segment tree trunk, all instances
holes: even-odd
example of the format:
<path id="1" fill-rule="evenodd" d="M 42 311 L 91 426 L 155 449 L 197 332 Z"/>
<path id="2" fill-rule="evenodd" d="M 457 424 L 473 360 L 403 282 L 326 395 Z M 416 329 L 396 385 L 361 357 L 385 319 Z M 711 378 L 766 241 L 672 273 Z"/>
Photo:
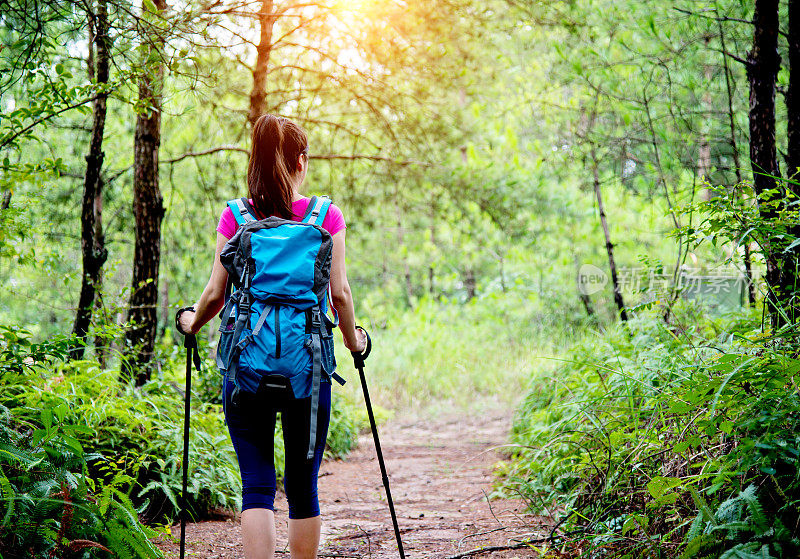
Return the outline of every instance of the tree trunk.
<path id="1" fill-rule="evenodd" d="M 430 223 L 429 228 L 431 245 L 434 249 L 432 252 L 428 266 L 428 288 L 430 297 L 438 300 L 439 298 L 436 293 L 435 286 L 435 270 L 433 257 L 439 252 L 435 250 L 437 245 L 437 230 L 436 226 L 437 222 L 437 210 L 436 197 L 432 189 L 430 192 L 429 207 L 429 217 Z"/>
<path id="2" fill-rule="evenodd" d="M 622 321 L 627 321 L 628 318 L 618 280 L 617 272 L 612 243 L 606 217 L 602 196 L 597 157 L 593 146 L 591 152 L 594 190 L 597 201 L 601 224 L 604 233 L 606 250 L 608 255 L 609 265 L 614 293 L 614 301 L 619 311 L 619 315 Z"/>
<path id="3" fill-rule="evenodd" d="M 785 99 L 787 110 L 787 150 L 786 161 L 788 178 L 800 181 L 800 140 L 800 0 L 788 0 L 788 32 L 789 82 Z M 789 185 L 795 193 L 800 193 L 800 185 Z"/>
<path id="4" fill-rule="evenodd" d="M 577 255 L 573 255 L 573 258 L 576 271 L 576 281 L 578 288 L 578 294 L 581 301 L 587 314 L 588 318 L 592 321 L 596 320 L 596 314 L 594 310 L 590 295 L 581 288 L 582 284 L 581 280 L 580 267 Z"/>
<path id="5" fill-rule="evenodd" d="M 775 196 L 764 194 L 779 187 L 776 179 L 779 175 L 776 153 L 775 95 L 777 74 L 780 66 L 780 58 L 777 50 L 779 27 L 779 0 L 755 0 L 753 46 L 748 55 L 747 73 L 750 87 L 749 129 L 750 133 L 750 155 L 754 187 L 759 200 L 759 210 L 761 217 L 767 220 L 774 220 L 777 216 L 776 208 L 769 203 Z M 764 246 L 768 292 L 766 301 L 772 320 L 773 327 L 780 325 L 780 264 L 768 238 Z"/>
<path id="6" fill-rule="evenodd" d="M 656 168 L 658 172 L 658 181 L 663 187 L 665 198 L 669 212 L 676 230 L 680 229 L 681 225 L 671 200 L 667 182 L 667 177 L 661 161 L 658 139 L 655 128 L 650 107 L 650 99 L 647 93 L 647 86 L 645 85 L 642 91 L 642 99 L 650 134 L 650 138 L 655 158 Z M 678 240 L 678 252 L 675 259 L 675 265 L 672 276 L 672 285 L 669 289 L 669 293 L 665 301 L 663 319 L 665 323 L 669 323 L 673 305 L 679 297 L 677 286 L 681 263 L 685 259 L 682 240 Z M 677 195 L 677 181 L 673 181 L 673 195 Z M 692 190 L 692 199 L 694 199 L 696 180 L 695 174 Z"/>
<path id="7" fill-rule="evenodd" d="M 85 355 L 86 337 L 91 321 L 96 292 L 100 287 L 102 267 L 107 257 L 102 230 L 101 216 L 97 206 L 97 201 L 102 199 L 102 189 L 101 172 L 104 156 L 102 147 L 107 109 L 107 95 L 101 89 L 94 102 L 92 131 L 84 183 L 81 217 L 81 243 L 83 272 L 78 307 L 72 331 L 75 341 L 70 350 L 70 359 L 81 359 Z M 94 50 L 96 48 L 95 67 L 89 71 L 96 77 L 96 82 L 100 88 L 104 88 L 109 79 L 109 44 L 107 6 L 105 0 L 98 0 L 94 20 Z"/>
<path id="8" fill-rule="evenodd" d="M 266 102 L 266 85 L 269 59 L 272 46 L 272 35 L 275 18 L 273 11 L 274 0 L 262 0 L 261 9 L 258 14 L 260 29 L 260 39 L 257 49 L 257 57 L 256 64 L 253 70 L 253 85 L 250 96 L 250 104 L 248 120 L 252 128 L 258 118 L 265 112 Z"/>
<path id="9" fill-rule="evenodd" d="M 469 267 L 464 270 L 463 282 L 466 293 L 467 302 L 468 302 L 475 298 L 476 294 L 477 281 L 476 278 L 475 273 L 472 267 Z"/>
<path id="10" fill-rule="evenodd" d="M 167 329 L 171 327 L 172 321 L 169 310 L 169 282 L 167 277 L 164 277 L 161 282 L 160 307 L 161 307 L 161 325 L 158 334 L 162 338 L 166 333 Z M 213 330 L 211 322 L 208 323 L 209 329 Z M 165 255 L 166 260 L 169 261 L 169 255 Z"/>
<path id="11" fill-rule="evenodd" d="M 503 293 L 507 293 L 507 287 L 505 277 L 505 267 L 504 254 L 500 253 L 499 257 L 500 275 L 501 289 Z"/>
<path id="12" fill-rule="evenodd" d="M 715 9 L 718 25 L 723 66 L 725 74 L 728 108 L 728 120 L 730 137 L 729 141 L 733 156 L 737 190 L 740 188 L 743 182 L 741 164 L 736 137 L 735 115 L 733 108 L 732 78 L 729 66 L 724 31 L 721 19 L 717 10 Z M 748 303 L 751 307 L 755 305 L 755 286 L 753 281 L 750 245 L 749 239 L 744 239 L 744 254 L 743 261 L 745 269 L 745 279 L 747 284 L 748 298 Z M 742 190 L 742 198 L 745 194 Z"/>
<path id="13" fill-rule="evenodd" d="M 791 190 L 795 201 L 800 199 L 800 0 L 789 0 L 788 5 L 789 32 L 788 41 L 788 51 L 790 72 L 788 89 L 785 99 L 787 110 L 787 153 L 786 157 L 787 177 L 794 182 L 789 182 L 787 188 Z M 796 246 L 788 252 L 782 266 L 782 289 L 789 303 L 787 309 L 790 320 L 794 323 L 800 315 L 800 305 L 796 299 L 800 262 L 800 247 Z M 790 214 L 794 216 L 788 232 L 795 238 L 800 238 L 800 215 L 795 205 Z"/>
<path id="14" fill-rule="evenodd" d="M 701 126 L 697 165 L 697 175 L 704 179 L 710 184 L 708 176 L 711 170 L 711 156 L 710 125 L 707 119 L 703 119 Z M 713 106 L 711 93 L 707 89 L 702 96 L 702 111 L 708 114 L 713 110 Z M 713 79 L 713 67 L 709 64 L 705 64 L 703 68 L 704 76 L 706 83 L 711 83 Z M 712 195 L 712 190 L 706 186 L 703 193 L 705 200 L 710 200 Z M 710 42 L 706 40 L 706 45 Z"/>
<path id="15" fill-rule="evenodd" d="M 397 248 L 400 253 L 402 261 L 405 297 L 409 308 L 413 308 L 413 300 L 414 292 L 411 277 L 411 271 L 408 259 L 407 249 L 405 245 L 404 230 L 402 216 L 405 215 L 401 210 L 398 200 L 399 193 L 395 190 L 393 198 L 396 220 L 396 236 Z"/>
<path id="16" fill-rule="evenodd" d="M 95 214 L 95 237 L 102 246 L 105 247 L 103 226 L 102 225 L 102 192 L 104 184 L 102 178 L 98 182 L 99 187 L 96 192 L 94 204 Z M 94 342 L 95 350 L 95 357 L 102 368 L 106 368 L 108 362 L 109 348 L 108 350 L 110 340 L 106 333 L 96 333 Z M 103 268 L 101 267 L 98 271 L 96 282 L 97 287 L 95 295 L 94 308 L 97 316 L 100 315 L 104 324 L 109 324 L 109 318 L 105 313 L 105 308 L 103 303 L 102 292 L 100 288 L 103 284 Z"/>
<path id="17" fill-rule="evenodd" d="M 161 91 L 164 71 L 157 42 L 148 53 L 148 66 L 139 79 L 139 100 L 146 109 L 137 116 L 134 143 L 134 193 L 133 208 L 135 219 L 135 241 L 132 283 L 128 319 L 133 325 L 126 333 L 127 350 L 126 371 L 130 376 L 134 376 L 138 387 L 150 379 L 157 327 L 157 311 L 161 224 L 164 213 L 162 196 L 159 189 L 158 164 L 160 141 Z M 160 12 L 166 9 L 165 0 L 154 0 L 155 9 Z"/>

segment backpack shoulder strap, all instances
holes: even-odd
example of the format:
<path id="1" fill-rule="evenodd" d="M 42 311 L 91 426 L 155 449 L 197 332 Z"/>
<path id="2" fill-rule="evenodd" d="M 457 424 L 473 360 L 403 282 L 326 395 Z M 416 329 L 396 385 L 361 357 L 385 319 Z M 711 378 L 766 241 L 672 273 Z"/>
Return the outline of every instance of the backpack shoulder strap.
<path id="1" fill-rule="evenodd" d="M 306 211 L 301 221 L 302 223 L 307 223 L 317 203 L 317 196 L 312 196 L 310 199 L 306 209 Z"/>
<path id="2" fill-rule="evenodd" d="M 327 196 L 319 196 L 321 197 L 313 196 L 309 202 L 308 209 L 303 221 L 305 223 L 321 225 L 326 215 L 331 202 L 330 198 Z"/>
<path id="3" fill-rule="evenodd" d="M 228 207 L 230 208 L 238 225 L 239 225 L 257 220 L 255 218 L 248 209 L 249 204 L 246 198 L 239 198 L 227 202 Z"/>

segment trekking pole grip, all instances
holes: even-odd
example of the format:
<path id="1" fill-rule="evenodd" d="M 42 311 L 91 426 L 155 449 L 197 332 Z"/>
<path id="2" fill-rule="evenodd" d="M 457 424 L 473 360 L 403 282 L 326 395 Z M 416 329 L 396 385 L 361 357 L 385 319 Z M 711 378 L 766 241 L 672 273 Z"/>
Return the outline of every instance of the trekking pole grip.
<path id="1" fill-rule="evenodd" d="M 362 352 L 350 351 L 353 358 L 356 368 L 363 368 L 365 361 L 371 352 L 372 346 L 371 338 L 368 333 L 364 328 L 360 326 L 356 326 L 356 329 L 363 331 L 366 337 L 366 344 L 365 348 Z"/>
<path id="2" fill-rule="evenodd" d="M 175 326 L 179 333 L 187 337 L 190 336 L 194 337 L 194 335 L 185 332 L 181 326 L 180 322 L 180 318 L 183 312 L 190 311 L 195 313 L 195 306 L 189 306 L 178 309 L 175 316 Z M 188 348 L 189 346 L 184 345 Z"/>
<path id="3" fill-rule="evenodd" d="M 200 372 L 201 364 L 196 335 L 185 332 L 181 326 L 180 321 L 181 314 L 186 311 L 190 311 L 195 312 L 195 309 L 192 305 L 187 307 L 184 307 L 178 310 L 175 317 L 175 324 L 176 328 L 184 337 L 184 348 L 188 349 L 196 369 Z"/>

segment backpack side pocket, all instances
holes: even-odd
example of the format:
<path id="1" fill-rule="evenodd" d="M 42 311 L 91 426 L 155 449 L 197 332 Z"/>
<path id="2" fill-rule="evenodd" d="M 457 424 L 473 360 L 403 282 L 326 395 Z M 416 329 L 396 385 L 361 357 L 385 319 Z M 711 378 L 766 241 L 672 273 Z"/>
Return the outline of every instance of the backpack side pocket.
<path id="1" fill-rule="evenodd" d="M 225 307 L 221 313 L 221 323 L 219 329 L 220 335 L 216 350 L 216 363 L 222 374 L 227 370 L 227 365 L 234 341 L 233 339 L 234 335 L 236 317 L 233 311 L 237 306 L 239 295 L 238 291 L 231 295 Z"/>
<path id="2" fill-rule="evenodd" d="M 322 367 L 327 376 L 329 376 L 335 372 L 336 368 L 336 362 L 334 348 L 333 334 L 323 334 L 321 338 Z"/>
<path id="3" fill-rule="evenodd" d="M 234 329 L 224 330 L 224 331 L 220 329 L 220 335 L 216 350 L 216 364 L 222 374 L 227 370 L 227 363 L 233 344 Z"/>

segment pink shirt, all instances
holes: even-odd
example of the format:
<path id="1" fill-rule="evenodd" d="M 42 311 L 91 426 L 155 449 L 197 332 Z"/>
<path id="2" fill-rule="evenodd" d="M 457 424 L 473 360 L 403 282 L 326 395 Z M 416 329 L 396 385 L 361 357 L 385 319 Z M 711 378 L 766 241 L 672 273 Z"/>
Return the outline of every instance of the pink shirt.
<path id="1" fill-rule="evenodd" d="M 323 228 L 333 235 L 346 228 L 345 220 L 341 211 L 337 206 L 331 204 L 322 223 Z M 216 230 L 225 237 L 229 239 L 234 235 L 238 227 L 232 211 L 227 205 L 222 213 Z M 300 221 L 305 214 L 310 200 L 308 197 L 302 197 L 292 203 L 293 217 L 293 221 Z M 250 202 L 252 205 L 252 198 Z"/>

